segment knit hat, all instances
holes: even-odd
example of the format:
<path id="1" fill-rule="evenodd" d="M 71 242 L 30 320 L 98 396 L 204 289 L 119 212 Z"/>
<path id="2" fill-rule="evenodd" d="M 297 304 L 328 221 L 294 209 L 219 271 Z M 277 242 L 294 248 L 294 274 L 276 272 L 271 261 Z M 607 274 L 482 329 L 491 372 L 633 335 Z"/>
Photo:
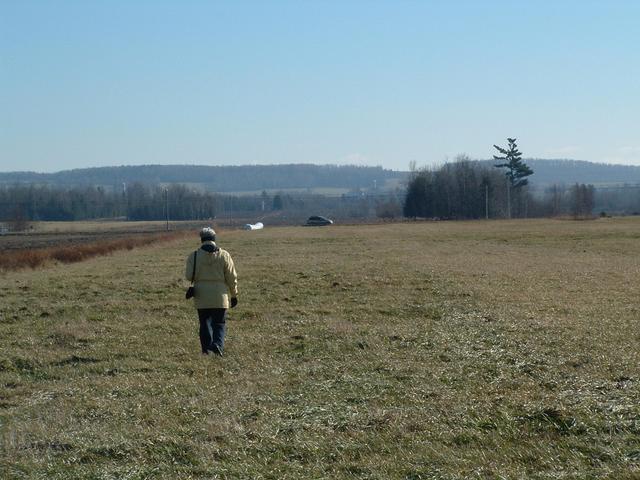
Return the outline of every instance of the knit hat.
<path id="1" fill-rule="evenodd" d="M 210 227 L 205 227 L 200 230 L 200 237 L 202 242 L 207 241 L 215 241 L 216 237 L 216 234 L 214 230 Z"/>

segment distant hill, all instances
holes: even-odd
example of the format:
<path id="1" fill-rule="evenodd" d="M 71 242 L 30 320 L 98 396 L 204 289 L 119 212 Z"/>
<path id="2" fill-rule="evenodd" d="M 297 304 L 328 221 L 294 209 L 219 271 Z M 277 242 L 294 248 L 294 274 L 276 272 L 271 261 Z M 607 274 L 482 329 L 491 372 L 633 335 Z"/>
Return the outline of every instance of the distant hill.
<path id="1" fill-rule="evenodd" d="M 116 189 L 121 189 L 123 183 L 129 184 L 137 182 L 152 184 L 180 183 L 194 185 L 211 192 L 239 192 L 286 189 L 352 189 L 371 188 L 375 185 L 381 189 L 393 185 L 397 185 L 407 178 L 408 173 L 375 167 L 297 164 L 280 165 L 208 166 L 182 165 L 153 165 L 106 167 L 68 170 L 54 173 L 14 172 L 0 173 L 0 184 L 33 183 L 50 185 L 54 187 L 69 187 L 90 185 Z M 530 180 L 532 185 L 544 186 L 556 183 L 561 184 L 586 183 L 598 186 L 622 184 L 640 184 L 640 166 L 614 165 L 567 159 L 525 159 L 526 163 L 535 171 Z M 491 166 L 494 161 L 484 160 L 480 162 Z"/>
<path id="2" fill-rule="evenodd" d="M 640 166 L 614 165 L 576 160 L 558 159 L 526 159 L 525 162 L 534 170 L 534 174 L 530 177 L 530 184 L 542 186 L 553 184 L 570 184 L 579 183 L 592 184 L 596 186 L 601 186 L 617 184 L 640 184 Z"/>
<path id="3" fill-rule="evenodd" d="M 387 182 L 393 183 L 405 179 L 406 173 L 384 169 L 379 167 L 295 164 L 282 165 L 212 166 L 178 165 L 154 165 L 107 167 L 68 170 L 49 174 L 29 172 L 18 172 L 0 173 L 0 184 L 31 183 L 45 184 L 60 187 L 91 185 L 112 188 L 121 188 L 122 184 L 138 182 L 149 184 L 178 183 L 197 185 L 209 191 L 220 192 L 238 192 L 281 189 L 336 188 L 352 189 L 359 188 L 383 187 Z"/>

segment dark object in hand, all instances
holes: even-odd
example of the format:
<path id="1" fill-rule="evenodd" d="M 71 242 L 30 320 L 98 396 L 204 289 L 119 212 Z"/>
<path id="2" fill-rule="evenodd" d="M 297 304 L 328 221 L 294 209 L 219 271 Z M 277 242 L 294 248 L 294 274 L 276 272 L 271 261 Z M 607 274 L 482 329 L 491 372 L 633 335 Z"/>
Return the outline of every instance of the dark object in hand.
<path id="1" fill-rule="evenodd" d="M 192 298 L 195 294 L 195 288 L 192 286 L 190 286 L 187 290 L 185 296 L 186 299 L 188 299 Z"/>
<path id="2" fill-rule="evenodd" d="M 238 299 L 236 297 L 232 297 L 231 300 L 231 308 L 232 308 L 236 307 L 238 303 Z"/>

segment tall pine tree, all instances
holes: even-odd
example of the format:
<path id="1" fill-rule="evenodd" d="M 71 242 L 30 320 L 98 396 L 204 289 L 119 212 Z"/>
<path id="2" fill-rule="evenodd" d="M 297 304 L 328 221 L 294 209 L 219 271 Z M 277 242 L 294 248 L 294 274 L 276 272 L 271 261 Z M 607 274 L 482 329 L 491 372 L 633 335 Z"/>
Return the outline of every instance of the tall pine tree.
<path id="1" fill-rule="evenodd" d="M 494 160 L 503 162 L 493 165 L 498 168 L 507 168 L 505 175 L 507 179 L 507 200 L 508 218 L 511 218 L 511 195 L 512 191 L 520 189 L 528 184 L 528 179 L 526 178 L 534 173 L 532 169 L 523 162 L 522 157 L 522 153 L 518 150 L 515 138 L 508 138 L 508 146 L 506 149 L 496 145 L 493 146 L 502 156 L 493 156 Z"/>

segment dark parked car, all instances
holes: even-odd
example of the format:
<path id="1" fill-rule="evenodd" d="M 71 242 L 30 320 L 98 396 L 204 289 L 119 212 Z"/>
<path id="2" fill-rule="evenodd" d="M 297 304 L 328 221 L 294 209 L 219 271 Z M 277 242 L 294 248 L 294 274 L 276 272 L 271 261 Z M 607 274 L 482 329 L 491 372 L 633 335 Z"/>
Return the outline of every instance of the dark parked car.
<path id="1" fill-rule="evenodd" d="M 330 225 L 334 223 L 333 221 L 327 218 L 320 216 L 310 216 L 307 221 L 305 225 L 306 226 L 321 226 Z"/>

